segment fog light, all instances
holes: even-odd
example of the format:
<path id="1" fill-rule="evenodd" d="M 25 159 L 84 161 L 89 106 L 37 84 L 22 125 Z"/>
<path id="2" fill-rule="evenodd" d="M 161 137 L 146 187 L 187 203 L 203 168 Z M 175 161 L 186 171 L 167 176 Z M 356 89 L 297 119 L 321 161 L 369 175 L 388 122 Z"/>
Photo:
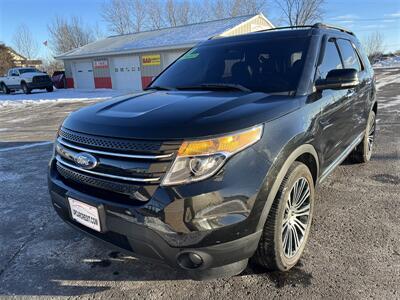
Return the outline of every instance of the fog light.
<path id="1" fill-rule="evenodd" d="M 194 269 L 198 268 L 203 264 L 203 260 L 201 256 L 195 253 L 191 252 L 187 252 L 179 255 L 177 259 L 178 264 L 184 269 Z"/>

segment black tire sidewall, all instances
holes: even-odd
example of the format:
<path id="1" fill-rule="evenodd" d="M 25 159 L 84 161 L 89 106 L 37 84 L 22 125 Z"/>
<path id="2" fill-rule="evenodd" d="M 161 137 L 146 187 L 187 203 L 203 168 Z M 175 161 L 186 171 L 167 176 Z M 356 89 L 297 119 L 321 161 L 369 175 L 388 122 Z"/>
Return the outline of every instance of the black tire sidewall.
<path id="1" fill-rule="evenodd" d="M 275 227 L 274 237 L 274 241 L 276 257 L 276 264 L 278 268 L 283 271 L 287 270 L 293 267 L 298 262 L 301 257 L 308 240 L 309 235 L 311 227 L 314 208 L 315 192 L 313 178 L 309 170 L 306 165 L 300 163 L 295 166 L 293 170 L 287 174 L 287 180 L 284 184 L 281 194 L 279 198 L 279 202 Z M 296 254 L 296 255 L 291 258 L 286 258 L 283 251 L 282 242 L 282 224 L 284 215 L 285 207 L 286 200 L 291 190 L 294 183 L 303 176 L 308 182 L 310 189 L 310 209 L 309 222 L 305 232 L 304 240 L 302 244 Z"/>
<path id="2" fill-rule="evenodd" d="M 25 94 L 29 94 L 30 92 L 28 87 L 26 83 L 22 83 L 22 89 Z"/>

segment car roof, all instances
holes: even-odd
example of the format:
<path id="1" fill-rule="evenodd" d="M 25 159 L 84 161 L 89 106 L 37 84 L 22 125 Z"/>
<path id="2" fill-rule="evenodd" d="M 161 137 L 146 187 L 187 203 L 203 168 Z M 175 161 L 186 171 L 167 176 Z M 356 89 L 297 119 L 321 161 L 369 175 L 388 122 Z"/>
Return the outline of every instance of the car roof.
<path id="1" fill-rule="evenodd" d="M 264 38 L 272 39 L 277 38 L 292 38 L 307 37 L 312 35 L 316 35 L 333 34 L 337 36 L 345 37 L 352 40 L 355 39 L 354 34 L 350 31 L 344 28 L 320 23 L 317 23 L 313 25 L 277 27 L 260 31 L 233 36 L 227 37 L 222 37 L 216 36 L 205 42 L 201 44 L 205 45 L 210 44 L 215 44 L 229 42 L 235 42 L 257 40 Z"/>

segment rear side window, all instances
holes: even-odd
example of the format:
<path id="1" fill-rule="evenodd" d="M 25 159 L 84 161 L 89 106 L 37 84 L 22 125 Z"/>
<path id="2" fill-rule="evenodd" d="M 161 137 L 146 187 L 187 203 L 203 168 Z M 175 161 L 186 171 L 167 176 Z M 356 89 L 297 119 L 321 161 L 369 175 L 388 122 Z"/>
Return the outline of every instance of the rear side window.
<path id="1" fill-rule="evenodd" d="M 343 59 L 343 61 L 345 68 L 351 68 L 355 69 L 359 72 L 361 71 L 361 67 L 360 62 L 358 56 L 349 40 L 339 39 L 338 38 L 337 43 L 339 48 Z"/>
<path id="2" fill-rule="evenodd" d="M 322 62 L 318 68 L 317 70 L 317 74 L 316 79 L 326 79 L 326 75 L 327 75 L 329 71 L 336 69 L 343 69 L 342 64 L 338 50 L 334 41 L 328 41 L 326 44 L 324 56 Z"/>

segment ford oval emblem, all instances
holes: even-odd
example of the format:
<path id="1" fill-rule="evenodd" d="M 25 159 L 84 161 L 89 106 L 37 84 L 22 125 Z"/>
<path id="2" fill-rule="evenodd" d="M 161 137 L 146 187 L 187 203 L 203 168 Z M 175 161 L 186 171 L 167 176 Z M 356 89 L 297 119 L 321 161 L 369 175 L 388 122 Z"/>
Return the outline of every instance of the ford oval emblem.
<path id="1" fill-rule="evenodd" d="M 92 155 L 88 153 L 84 152 L 77 154 L 74 158 L 75 163 L 84 169 L 91 169 L 95 168 L 98 164 L 98 160 Z"/>

